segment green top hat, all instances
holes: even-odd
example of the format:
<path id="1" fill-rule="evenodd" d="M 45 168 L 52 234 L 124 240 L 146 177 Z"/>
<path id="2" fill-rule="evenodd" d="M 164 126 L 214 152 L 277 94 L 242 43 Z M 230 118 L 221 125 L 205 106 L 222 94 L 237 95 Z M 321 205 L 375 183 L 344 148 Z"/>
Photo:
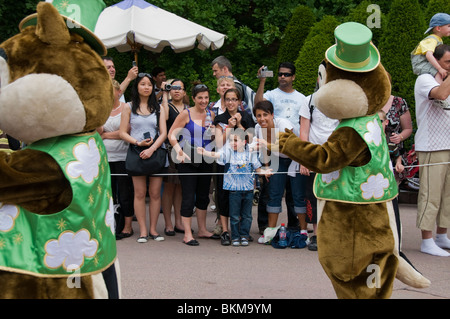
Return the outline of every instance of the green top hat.
<path id="1" fill-rule="evenodd" d="M 51 2 L 65 20 L 70 32 L 76 33 L 80 35 L 84 38 L 85 42 L 89 44 L 99 55 L 103 56 L 107 54 L 107 51 L 101 40 L 94 34 L 95 27 L 100 14 L 104 10 L 106 6 L 103 0 L 46 0 L 46 2 Z M 20 22 L 19 29 L 22 30 L 29 26 L 37 25 L 37 12 L 25 18 Z"/>
<path id="2" fill-rule="evenodd" d="M 329 48 L 326 53 L 326 57 L 331 64 L 340 69 L 351 72 L 368 72 L 377 68 L 380 63 L 380 55 L 378 50 L 371 41 L 372 39 L 372 31 L 367 27 L 359 23 L 349 22 L 339 25 L 335 30 L 336 44 Z"/>

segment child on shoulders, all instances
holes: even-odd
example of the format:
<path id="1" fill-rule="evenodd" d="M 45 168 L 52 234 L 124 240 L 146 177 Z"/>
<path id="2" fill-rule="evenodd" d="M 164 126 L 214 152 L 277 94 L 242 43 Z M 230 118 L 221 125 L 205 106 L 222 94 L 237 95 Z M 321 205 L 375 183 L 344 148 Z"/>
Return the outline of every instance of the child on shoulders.
<path id="1" fill-rule="evenodd" d="M 436 13 L 430 21 L 429 27 L 425 34 L 432 32 L 431 34 L 422 40 L 412 53 L 411 60 L 414 74 L 418 75 L 427 74 L 433 75 L 440 84 L 447 77 L 447 71 L 440 66 L 433 55 L 436 47 L 441 44 L 444 44 L 442 38 L 450 36 L 450 15 L 446 13 Z"/>

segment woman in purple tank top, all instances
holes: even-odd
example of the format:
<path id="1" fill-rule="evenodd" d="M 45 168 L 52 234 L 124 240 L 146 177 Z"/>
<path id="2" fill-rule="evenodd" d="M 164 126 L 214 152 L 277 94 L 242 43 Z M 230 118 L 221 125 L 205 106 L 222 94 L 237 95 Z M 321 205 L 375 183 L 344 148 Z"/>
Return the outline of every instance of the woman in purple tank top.
<path id="1" fill-rule="evenodd" d="M 211 147 L 211 137 L 207 134 L 214 131 L 212 125 L 208 123 L 213 121 L 214 115 L 206 110 L 209 103 L 209 90 L 207 86 L 203 84 L 196 84 L 192 91 L 192 98 L 194 102 L 194 106 L 185 110 L 178 115 L 173 124 L 168 135 L 169 140 L 173 148 L 171 156 L 174 162 L 178 163 L 178 170 L 182 188 L 182 197 L 181 212 L 182 220 L 185 231 L 183 242 L 188 245 L 193 246 L 198 246 L 199 242 L 194 238 L 191 229 L 192 216 L 194 207 L 196 208 L 197 219 L 198 223 L 198 238 L 211 238 L 218 239 L 219 236 L 214 235 L 206 229 L 206 214 L 209 201 L 209 191 L 211 179 L 212 163 L 208 163 L 201 157 L 194 157 L 192 150 L 197 147 L 202 147 L 206 148 Z"/>

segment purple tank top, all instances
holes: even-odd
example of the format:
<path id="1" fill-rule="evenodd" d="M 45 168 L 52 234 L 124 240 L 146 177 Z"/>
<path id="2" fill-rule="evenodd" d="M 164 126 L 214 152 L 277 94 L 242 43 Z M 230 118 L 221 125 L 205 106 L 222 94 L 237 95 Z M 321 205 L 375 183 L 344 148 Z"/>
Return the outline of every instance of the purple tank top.
<path id="1" fill-rule="evenodd" d="M 206 130 L 206 128 L 195 123 L 191 118 L 189 109 L 187 109 L 189 116 L 189 121 L 186 125 L 185 127 L 188 131 L 190 135 L 190 139 L 191 145 L 197 146 L 200 147 L 204 147 L 210 143 L 212 141 L 209 139 L 204 139 L 204 134 Z M 207 110 L 207 114 L 211 111 Z"/>

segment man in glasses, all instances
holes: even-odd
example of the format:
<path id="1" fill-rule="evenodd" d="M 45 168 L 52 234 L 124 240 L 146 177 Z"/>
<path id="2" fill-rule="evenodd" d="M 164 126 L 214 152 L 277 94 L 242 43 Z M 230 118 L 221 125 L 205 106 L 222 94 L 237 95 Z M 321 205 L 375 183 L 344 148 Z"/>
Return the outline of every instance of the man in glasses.
<path id="1" fill-rule="evenodd" d="M 263 70 L 264 66 L 259 69 L 258 75 L 260 82 L 255 98 L 255 104 L 260 101 L 267 100 L 271 102 L 274 107 L 274 117 L 289 119 L 294 127 L 294 131 L 297 135 L 300 127 L 298 114 L 301 106 L 305 100 L 305 96 L 293 88 L 293 83 L 295 80 L 295 75 L 296 69 L 295 65 L 289 62 L 284 62 L 279 65 L 278 72 L 278 88 L 264 93 L 264 89 L 267 78 L 261 76 L 261 71 Z"/>

